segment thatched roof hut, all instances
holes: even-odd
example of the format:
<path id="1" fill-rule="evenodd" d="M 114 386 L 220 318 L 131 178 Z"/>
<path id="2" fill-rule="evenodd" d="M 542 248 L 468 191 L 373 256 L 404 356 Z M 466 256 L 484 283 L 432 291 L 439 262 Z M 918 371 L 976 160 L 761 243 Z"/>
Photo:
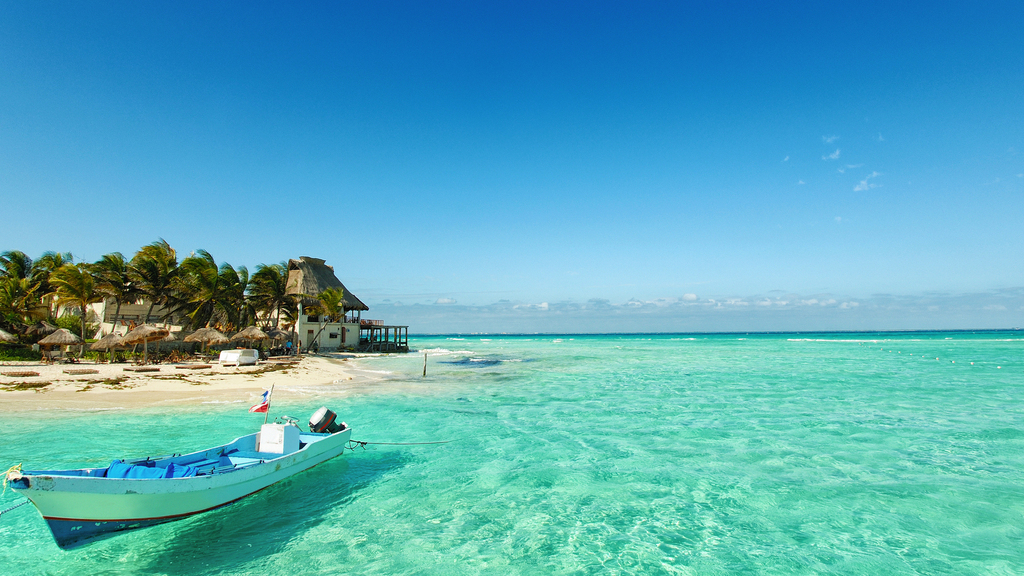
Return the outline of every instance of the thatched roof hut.
<path id="1" fill-rule="evenodd" d="M 52 333 L 39 341 L 38 344 L 45 346 L 61 345 L 61 346 L 81 343 L 81 339 L 76 335 L 65 329 L 57 329 Z"/>
<path id="2" fill-rule="evenodd" d="M 184 342 L 200 342 L 205 343 L 208 345 L 216 345 L 226 343 L 229 341 L 228 337 L 214 328 L 210 327 L 206 327 L 195 331 L 184 338 Z"/>
<path id="3" fill-rule="evenodd" d="M 320 293 L 329 288 L 341 288 L 344 292 L 344 308 L 346 312 L 352 310 L 368 310 L 367 306 L 363 303 L 342 284 L 335 274 L 333 267 L 325 264 L 325 260 L 304 256 L 297 260 L 293 259 L 288 261 L 288 278 L 286 288 L 286 294 L 300 296 L 304 305 L 313 305 L 319 303 L 316 298 Z"/>

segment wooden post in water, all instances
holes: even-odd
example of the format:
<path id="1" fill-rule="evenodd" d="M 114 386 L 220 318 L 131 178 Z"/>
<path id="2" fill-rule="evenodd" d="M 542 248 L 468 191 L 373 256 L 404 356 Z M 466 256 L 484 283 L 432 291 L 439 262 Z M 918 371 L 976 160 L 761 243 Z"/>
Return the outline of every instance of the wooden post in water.
<path id="1" fill-rule="evenodd" d="M 424 377 L 426 377 L 427 373 L 427 352 L 424 352 L 423 376 Z"/>

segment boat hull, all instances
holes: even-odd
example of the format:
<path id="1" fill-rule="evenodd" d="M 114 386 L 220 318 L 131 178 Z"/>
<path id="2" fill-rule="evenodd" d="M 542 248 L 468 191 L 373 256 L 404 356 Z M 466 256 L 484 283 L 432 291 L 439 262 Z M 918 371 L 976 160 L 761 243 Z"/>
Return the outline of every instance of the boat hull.
<path id="1" fill-rule="evenodd" d="M 100 477 L 62 475 L 58 472 L 48 473 L 25 473 L 11 486 L 33 502 L 48 525 L 58 546 L 67 549 L 119 532 L 155 525 L 188 517 L 230 504 L 339 455 L 343 452 L 351 435 L 351 428 L 308 443 L 296 452 L 271 459 L 255 460 L 229 472 L 181 478 L 155 479 L 116 479 Z M 176 459 L 196 457 L 190 454 Z M 245 441 L 248 436 L 234 442 Z"/>

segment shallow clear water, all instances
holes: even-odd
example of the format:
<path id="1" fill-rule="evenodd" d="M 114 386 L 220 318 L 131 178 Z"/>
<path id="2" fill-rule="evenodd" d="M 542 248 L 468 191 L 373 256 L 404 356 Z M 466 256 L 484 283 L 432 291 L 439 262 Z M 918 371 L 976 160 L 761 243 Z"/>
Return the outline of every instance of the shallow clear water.
<path id="1" fill-rule="evenodd" d="M 0 564 L 22 573 L 313 574 L 1015 574 L 1024 570 L 1024 338 L 1010 333 L 509 337 L 413 338 L 418 353 L 367 359 L 363 366 L 387 372 L 386 393 L 331 397 L 341 383 L 304 402 L 275 404 L 272 412 L 304 416 L 326 404 L 355 428 L 355 439 L 379 442 L 452 441 L 441 445 L 372 447 L 350 453 L 226 508 L 174 523 L 127 533 L 68 552 L 59 551 L 33 507 L 25 506 L 0 517 Z M 0 415 L 1 465 L 23 462 L 27 468 L 102 466 L 115 457 L 187 451 L 230 440 L 263 422 L 240 405 L 91 413 L 48 412 Z M 22 500 L 10 492 L 0 500 L 0 510 Z M 421 377 L 424 350 L 429 356 L 427 379 Z"/>

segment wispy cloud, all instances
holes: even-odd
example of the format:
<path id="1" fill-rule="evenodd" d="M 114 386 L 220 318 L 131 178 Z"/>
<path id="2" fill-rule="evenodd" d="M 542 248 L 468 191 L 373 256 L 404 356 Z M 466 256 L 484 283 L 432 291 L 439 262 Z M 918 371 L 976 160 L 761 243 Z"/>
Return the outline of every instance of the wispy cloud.
<path id="1" fill-rule="evenodd" d="M 885 139 L 881 133 L 878 133 L 878 135 L 877 140 L 880 142 L 885 141 Z"/>
<path id="2" fill-rule="evenodd" d="M 503 332 L 520 333 L 540 332 L 551 333 L 715 331 L 948 329 L 1007 328 L 1020 321 L 1008 316 L 1008 311 L 1024 311 L 1024 287 L 985 292 L 958 294 L 918 294 L 904 295 L 882 294 L 854 298 L 831 294 L 805 294 L 775 293 L 736 297 L 697 298 L 696 294 L 652 299 L 634 299 L 618 303 L 599 298 L 583 302 L 516 302 L 505 300 L 482 306 L 417 304 L 400 306 L 396 303 L 375 304 L 379 313 L 401 317 L 413 333 Z"/>
<path id="3" fill-rule="evenodd" d="M 875 178 L 882 175 L 876 171 L 874 171 L 863 180 L 859 182 L 857 186 L 854 187 L 853 191 L 864 191 L 878 187 L 879 185 L 875 183 L 869 182 L 870 179 Z"/>
<path id="4" fill-rule="evenodd" d="M 834 153 L 824 156 L 822 156 L 822 159 L 828 161 L 835 160 L 839 159 L 840 155 L 840 149 L 836 149 Z"/>
<path id="5" fill-rule="evenodd" d="M 789 161 L 790 157 L 790 156 L 787 155 L 782 161 L 782 162 L 786 162 Z"/>
<path id="6" fill-rule="evenodd" d="M 846 165 L 837 169 L 840 174 L 845 173 L 846 169 L 858 168 L 863 166 L 863 164 L 846 164 Z"/>
<path id="7" fill-rule="evenodd" d="M 831 135 L 827 136 L 822 136 L 822 139 L 824 143 L 830 144 L 839 139 L 839 136 L 835 135 Z"/>
<path id="8" fill-rule="evenodd" d="M 799 185 L 803 185 L 806 183 L 802 180 L 799 180 L 797 184 Z"/>

